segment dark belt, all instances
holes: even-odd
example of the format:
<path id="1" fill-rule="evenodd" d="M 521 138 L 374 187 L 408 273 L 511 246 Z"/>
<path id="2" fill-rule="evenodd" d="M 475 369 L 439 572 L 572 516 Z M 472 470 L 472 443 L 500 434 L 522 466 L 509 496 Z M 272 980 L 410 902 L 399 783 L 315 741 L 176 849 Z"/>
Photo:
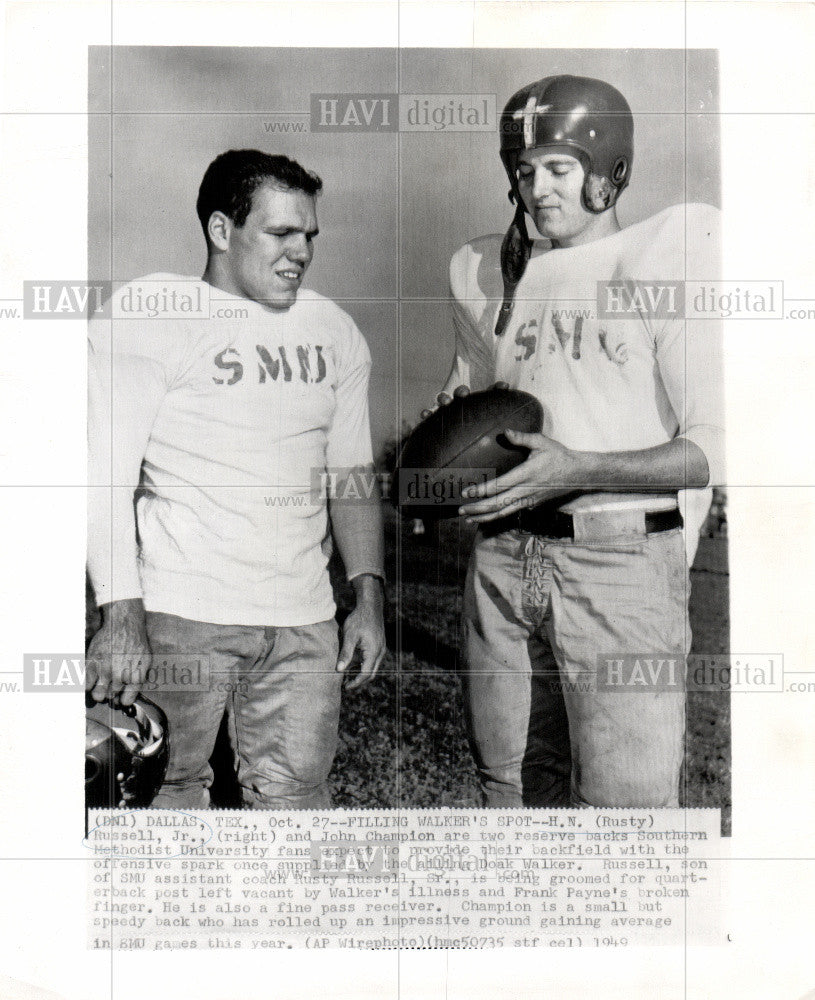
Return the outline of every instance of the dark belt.
<path id="1" fill-rule="evenodd" d="M 529 533 L 554 538 L 574 538 L 574 521 L 572 515 L 566 512 L 532 508 L 518 512 L 516 528 Z M 648 535 L 683 527 L 683 519 L 677 507 L 669 510 L 645 513 L 645 530 Z"/>

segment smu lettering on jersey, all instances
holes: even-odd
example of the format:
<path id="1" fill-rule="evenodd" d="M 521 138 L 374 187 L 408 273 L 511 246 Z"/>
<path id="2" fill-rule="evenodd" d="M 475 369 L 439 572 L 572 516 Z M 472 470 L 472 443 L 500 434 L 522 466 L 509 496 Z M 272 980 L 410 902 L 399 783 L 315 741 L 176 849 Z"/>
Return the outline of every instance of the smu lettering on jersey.
<path id="1" fill-rule="evenodd" d="M 240 318 L 189 318 L 95 321 L 91 325 L 90 399 L 91 483 L 105 483 L 112 472 L 114 489 L 112 552 L 106 553 L 97 539 L 88 539 L 95 588 L 110 600 L 143 595 L 147 609 L 222 624 L 305 625 L 332 618 L 335 606 L 326 570 L 328 522 L 325 502 L 316 502 L 311 492 L 315 470 L 366 465 L 372 461 L 367 399 L 370 353 L 352 319 L 328 299 L 303 289 L 291 309 L 277 312 L 215 288 L 210 295 L 242 310 Z M 138 508 L 139 549 L 137 562 L 132 527 L 132 486 L 142 485 Z M 197 280 L 158 275 L 145 280 Z"/>
<path id="2" fill-rule="evenodd" d="M 670 288 L 686 279 L 715 279 L 720 269 L 719 211 L 707 205 L 678 205 L 602 239 L 571 248 L 550 249 L 545 242 L 536 242 L 526 271 L 518 286 L 511 319 L 502 337 L 494 335 L 495 319 L 503 296 L 499 257 L 501 236 L 487 236 L 467 244 L 452 258 L 450 274 L 457 353 L 446 389 L 463 383 L 479 389 L 498 379 L 538 397 L 544 409 L 543 433 L 574 450 L 607 452 L 646 449 L 682 436 L 697 443 L 708 460 L 711 486 L 724 481 L 723 382 L 719 323 L 677 318 L 664 308 L 651 309 L 649 301 L 610 320 L 598 312 L 598 282 L 641 282 L 658 306 L 669 306 Z M 568 509 L 603 509 L 620 505 L 659 509 L 673 502 L 645 495 L 594 493 L 564 506 Z M 710 490 L 693 490 L 680 497 L 691 536 L 697 533 L 710 502 Z"/>

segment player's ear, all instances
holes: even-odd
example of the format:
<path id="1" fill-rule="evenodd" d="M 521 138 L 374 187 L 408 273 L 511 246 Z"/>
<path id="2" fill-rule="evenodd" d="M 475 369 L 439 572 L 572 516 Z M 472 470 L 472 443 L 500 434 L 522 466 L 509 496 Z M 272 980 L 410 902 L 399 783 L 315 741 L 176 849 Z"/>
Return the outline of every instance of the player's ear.
<path id="1" fill-rule="evenodd" d="M 210 242 L 214 248 L 221 251 L 225 251 L 229 249 L 231 232 L 233 224 L 231 219 L 224 213 L 220 211 L 216 211 L 211 214 L 208 224 L 207 231 Z"/>

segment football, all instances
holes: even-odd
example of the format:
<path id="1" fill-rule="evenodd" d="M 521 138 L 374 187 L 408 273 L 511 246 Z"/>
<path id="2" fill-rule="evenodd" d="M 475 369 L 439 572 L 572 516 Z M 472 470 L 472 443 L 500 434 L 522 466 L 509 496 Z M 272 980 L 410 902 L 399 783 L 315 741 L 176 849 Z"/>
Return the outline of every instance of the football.
<path id="1" fill-rule="evenodd" d="M 530 394 L 500 386 L 494 386 L 488 390 L 455 396 L 449 404 L 440 406 L 409 434 L 400 453 L 392 482 L 391 498 L 404 516 L 431 520 L 458 516 L 462 490 L 504 474 L 525 460 L 529 450 L 511 444 L 503 432 L 508 429 L 529 433 L 540 433 L 543 422 L 543 410 L 538 400 Z"/>

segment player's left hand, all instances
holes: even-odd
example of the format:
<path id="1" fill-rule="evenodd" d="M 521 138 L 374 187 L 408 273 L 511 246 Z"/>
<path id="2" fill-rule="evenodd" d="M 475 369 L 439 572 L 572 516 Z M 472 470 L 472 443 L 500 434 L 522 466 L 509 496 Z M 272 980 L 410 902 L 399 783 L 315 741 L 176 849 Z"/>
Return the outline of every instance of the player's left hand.
<path id="1" fill-rule="evenodd" d="M 345 621 L 343 629 L 343 642 L 336 669 L 341 672 L 345 671 L 353 661 L 358 649 L 360 657 L 359 671 L 345 686 L 350 689 L 354 689 L 370 682 L 377 673 L 386 652 L 386 640 L 384 627 L 382 601 L 381 596 L 378 600 L 374 598 L 358 599 L 357 605 Z"/>
<path id="2" fill-rule="evenodd" d="M 466 490 L 461 495 L 468 500 L 458 511 L 472 523 L 485 523 L 571 492 L 575 484 L 575 469 L 574 452 L 540 433 L 525 433 L 507 430 L 506 437 L 514 445 L 528 448 L 531 452 L 525 461 L 502 476 Z"/>

